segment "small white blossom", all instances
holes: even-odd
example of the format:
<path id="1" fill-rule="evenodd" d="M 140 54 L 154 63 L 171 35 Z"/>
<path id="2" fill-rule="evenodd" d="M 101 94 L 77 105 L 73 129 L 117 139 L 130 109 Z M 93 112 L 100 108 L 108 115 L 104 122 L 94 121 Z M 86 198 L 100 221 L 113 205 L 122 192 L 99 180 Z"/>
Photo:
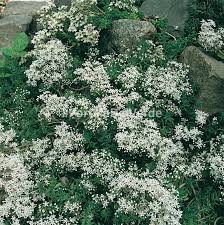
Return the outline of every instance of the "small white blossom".
<path id="1" fill-rule="evenodd" d="M 199 110 L 196 110 L 196 123 L 200 126 L 202 126 L 206 124 L 207 119 L 209 115 L 209 114 Z"/>
<path id="2" fill-rule="evenodd" d="M 215 52 L 221 50 L 224 46 L 224 41 L 223 28 L 217 29 L 216 26 L 215 22 L 212 20 L 206 20 L 208 21 L 202 20 L 201 29 L 201 30 L 199 33 L 199 35 L 198 40 L 202 47 L 209 51 L 213 51 Z"/>
<path id="3" fill-rule="evenodd" d="M 92 92 L 100 93 L 103 92 L 107 92 L 111 87 L 109 77 L 104 67 L 101 63 L 97 62 L 95 62 L 93 63 L 88 61 L 84 63 L 82 68 L 77 69 L 74 73 L 78 76 L 78 79 L 87 83 L 90 87 Z"/>
<path id="4" fill-rule="evenodd" d="M 124 72 L 119 75 L 117 79 L 121 83 L 124 88 L 125 89 L 130 90 L 134 90 L 136 85 L 136 84 L 141 77 L 141 75 L 138 71 L 136 67 L 133 66 L 133 67 L 126 68 Z"/>
<path id="5" fill-rule="evenodd" d="M 0 219 L 5 219 L 10 217 L 10 215 L 15 216 L 20 219 L 24 218 L 28 218 L 33 215 L 34 208 L 34 204 L 30 196 L 34 187 L 33 182 L 29 180 L 30 176 L 30 173 L 28 169 L 24 164 L 23 158 L 18 154 L 14 154 L 7 156 L 1 153 L 0 154 L 0 190 L 3 190 L 4 195 L 0 197 L 4 199 L 0 203 Z"/>
<path id="6" fill-rule="evenodd" d="M 41 47 L 33 50 L 31 53 L 34 58 L 34 60 L 30 66 L 28 70 L 26 70 L 26 75 L 28 79 L 28 83 L 33 86 L 37 86 L 37 82 L 43 82 L 47 87 L 53 85 L 54 83 L 62 81 L 63 79 L 66 75 L 66 71 L 67 69 L 70 65 L 70 58 L 67 52 L 67 48 L 63 45 L 61 41 L 57 40 L 51 40 L 45 44 L 41 45 Z"/>
<path id="7" fill-rule="evenodd" d="M 164 97 L 173 99 L 179 101 L 180 101 L 181 95 L 185 90 L 186 93 L 190 93 L 192 92 L 190 84 L 188 80 L 188 76 L 187 76 L 189 71 L 181 64 L 174 62 L 172 62 L 167 65 L 169 66 L 165 68 L 153 66 L 150 66 L 145 74 L 144 80 L 143 84 L 144 90 L 147 94 L 149 94 L 154 98 L 164 98 Z"/>

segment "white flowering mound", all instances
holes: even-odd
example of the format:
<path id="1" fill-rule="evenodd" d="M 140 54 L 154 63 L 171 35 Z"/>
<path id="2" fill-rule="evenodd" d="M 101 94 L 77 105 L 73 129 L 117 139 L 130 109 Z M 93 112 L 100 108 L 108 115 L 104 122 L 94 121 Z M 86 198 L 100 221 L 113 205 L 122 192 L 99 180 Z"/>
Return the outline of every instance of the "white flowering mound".
<path id="1" fill-rule="evenodd" d="M 215 52 L 217 52 L 224 49 L 224 28 L 217 28 L 216 23 L 212 20 L 203 20 L 201 26 L 201 30 L 199 33 L 199 42 L 204 49 L 208 51 Z"/>
<path id="2" fill-rule="evenodd" d="M 52 40 L 44 44 L 34 52 L 33 53 L 34 60 L 31 65 L 30 68 L 26 72 L 28 80 L 28 81 L 32 86 L 36 86 L 38 81 L 41 81 L 47 85 L 52 85 L 56 82 L 63 80 L 63 79 L 66 74 L 66 70 L 69 66 L 69 57 L 67 53 L 66 47 L 58 40 Z"/>
<path id="3" fill-rule="evenodd" d="M 35 89 L 38 94 L 34 104 L 39 112 L 39 121 L 46 125 L 47 135 L 31 141 L 22 140 L 18 144 L 14 143 L 16 135 L 13 130 L 5 131 L 1 124 L 0 129 L 0 224 L 27 225 L 57 225 L 92 224 L 103 225 L 108 224 L 121 225 L 125 224 L 170 225 L 181 225 L 182 211 L 178 192 L 181 188 L 180 182 L 189 179 L 200 180 L 209 169 L 211 178 L 222 186 L 224 181 L 223 176 L 224 149 L 222 143 L 222 135 L 208 141 L 204 136 L 208 114 L 197 110 L 192 112 L 195 116 L 189 120 L 183 109 L 183 98 L 191 96 L 193 92 L 188 76 L 188 67 L 176 62 L 165 62 L 161 46 L 156 46 L 150 41 L 146 42 L 147 50 L 142 45 L 136 51 L 117 55 L 100 56 L 94 47 L 98 43 L 99 31 L 88 20 L 88 16 L 94 14 L 97 7 L 95 1 L 74 0 L 70 9 L 64 7 L 58 8 L 51 2 L 41 12 L 40 21 L 42 28 L 33 39 L 34 48 L 29 55 L 31 58 L 30 65 L 25 72 L 28 85 Z M 81 49 L 89 46 L 80 66 L 74 63 L 76 51 L 81 45 Z M 111 1 L 111 7 L 128 8 L 133 1 Z M 67 33 L 72 36 L 72 42 L 64 40 Z"/>

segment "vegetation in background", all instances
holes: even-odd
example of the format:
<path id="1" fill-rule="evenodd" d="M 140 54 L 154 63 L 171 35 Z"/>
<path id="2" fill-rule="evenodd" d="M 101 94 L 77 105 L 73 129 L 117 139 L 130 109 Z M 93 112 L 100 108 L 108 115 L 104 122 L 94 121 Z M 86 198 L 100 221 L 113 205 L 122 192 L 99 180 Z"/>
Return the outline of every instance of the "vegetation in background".
<path id="1" fill-rule="evenodd" d="M 201 28 L 201 24 L 202 20 L 206 20 L 210 19 L 214 21 L 218 27 L 224 27 L 224 0 L 190 0 L 188 8 L 189 8 L 189 17 L 187 21 L 186 21 L 184 33 L 180 37 L 180 35 L 176 36 L 176 37 L 167 31 L 168 26 L 167 21 L 163 20 L 155 21 L 155 25 L 159 31 L 155 40 L 159 43 L 163 45 L 164 51 L 169 59 L 174 59 L 178 57 L 187 46 L 192 45 L 199 46 L 198 41 L 198 35 Z"/>

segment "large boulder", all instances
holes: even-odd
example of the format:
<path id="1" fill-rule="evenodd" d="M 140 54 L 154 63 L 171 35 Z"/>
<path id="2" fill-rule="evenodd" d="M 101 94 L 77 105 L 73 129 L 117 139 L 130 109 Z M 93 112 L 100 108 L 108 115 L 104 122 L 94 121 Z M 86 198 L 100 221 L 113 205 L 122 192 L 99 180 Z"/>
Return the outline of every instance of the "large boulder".
<path id="1" fill-rule="evenodd" d="M 15 36 L 17 33 L 24 32 L 28 31 L 28 30 L 31 26 L 31 24 L 35 15 L 37 15 L 37 14 L 41 7 L 45 5 L 46 4 L 46 0 L 39 0 L 31 1 L 23 0 L 25 1 L 15 0 L 10 0 L 7 4 L 3 12 L 3 18 L 0 19 L 0 48 L 5 47 L 9 47 L 11 44 L 12 40 Z M 1 53 L 0 52 L 0 57 L 2 57 Z"/>
<path id="2" fill-rule="evenodd" d="M 140 8 L 140 9 L 144 14 L 146 16 L 157 16 L 162 19 L 167 19 L 170 26 L 171 26 L 176 29 L 179 29 L 180 31 L 184 29 L 184 25 L 188 17 L 188 6 L 189 0 L 145 0 Z"/>
<path id="3" fill-rule="evenodd" d="M 39 0 L 31 1 L 33 0 L 27 1 L 12 0 L 8 2 L 3 13 L 3 16 L 14 15 L 24 15 L 35 16 L 40 9 L 40 8 L 46 4 L 46 0 Z"/>
<path id="4" fill-rule="evenodd" d="M 31 16 L 23 15 L 9 15 L 11 16 L 7 16 L 1 19 L 0 20 L 0 34 L 1 32 L 0 38 L 4 38 L 2 37 L 7 34 L 7 31 L 9 31 L 13 32 L 14 31 L 6 27 L 10 26 L 14 26 L 16 30 L 20 31 L 18 32 L 23 32 L 27 30 L 29 26 L 29 25 L 32 21 L 32 17 Z"/>
<path id="5" fill-rule="evenodd" d="M 23 15 L 10 15 L 12 16 L 7 16 L 1 19 L 0 20 L 0 48 L 6 47 L 10 47 L 11 45 L 11 43 L 16 34 L 21 32 L 25 32 L 28 30 L 29 26 L 32 21 L 32 17 L 31 16 Z M 2 58 L 2 54 L 0 51 L 0 59 Z"/>
<path id="6" fill-rule="evenodd" d="M 58 7 L 66 5 L 64 6 L 71 6 L 71 0 L 56 0 L 54 1 L 55 3 Z"/>
<path id="7" fill-rule="evenodd" d="M 136 47 L 140 40 L 145 40 L 152 39 L 155 33 L 156 33 L 156 29 L 153 24 L 147 21 L 142 21 L 126 19 L 120 19 L 115 21 L 114 21 L 112 26 L 111 33 L 110 49 L 114 50 L 115 52 L 122 53 L 128 49 L 132 49 Z"/>
<path id="8" fill-rule="evenodd" d="M 186 48 L 180 57 L 180 61 L 190 66 L 190 76 L 194 82 L 200 86 L 200 92 L 198 98 L 200 104 L 198 108 L 210 114 L 214 114 L 220 112 L 224 112 L 224 63 L 213 58 L 207 55 L 198 48 L 193 46 L 189 46 L 191 47 Z"/>

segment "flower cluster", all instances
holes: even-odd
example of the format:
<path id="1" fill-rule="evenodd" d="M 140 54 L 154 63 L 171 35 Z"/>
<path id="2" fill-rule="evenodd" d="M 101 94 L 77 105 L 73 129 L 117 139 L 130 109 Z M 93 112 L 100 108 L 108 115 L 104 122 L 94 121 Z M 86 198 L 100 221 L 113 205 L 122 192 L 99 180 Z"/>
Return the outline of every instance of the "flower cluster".
<path id="1" fill-rule="evenodd" d="M 40 81 L 45 84 L 43 85 L 50 86 L 54 84 L 54 83 L 59 82 L 66 76 L 66 70 L 70 65 L 70 58 L 66 48 L 62 43 L 61 41 L 57 40 L 51 40 L 47 42 L 47 43 L 40 46 L 32 51 L 31 54 L 32 55 L 34 59 L 30 67 L 26 72 L 26 75 L 28 79 L 28 83 L 32 85 L 32 86 L 36 86 L 39 81 Z"/>
<path id="2" fill-rule="evenodd" d="M 144 80 L 145 81 L 144 85 L 144 89 L 147 94 L 153 96 L 153 98 L 157 98 L 164 97 L 173 99 L 177 101 L 180 101 L 181 95 L 183 92 L 191 93 L 191 87 L 189 83 L 187 75 L 188 75 L 188 69 L 186 68 L 181 64 L 174 62 L 170 62 L 170 63 L 167 68 L 157 67 L 153 65 L 149 67 L 145 75 Z"/>
<path id="3" fill-rule="evenodd" d="M 34 187 L 33 182 L 29 180 L 30 176 L 30 172 L 29 171 L 24 164 L 22 157 L 18 154 L 5 155 L 1 153 L 0 156 L 1 163 L 0 166 L 0 197 L 1 201 L 0 208 L 0 221 L 2 222 L 3 220 L 12 216 L 12 221 L 13 219 L 15 224 L 18 219 L 23 219 L 31 217 L 33 213 L 34 209 L 34 204 L 30 196 L 31 191 Z"/>
<path id="4" fill-rule="evenodd" d="M 44 103 L 44 107 L 40 110 L 39 115 L 44 117 L 48 120 L 51 121 L 53 116 L 55 116 L 63 118 L 68 117 L 70 113 L 71 107 L 74 101 L 74 98 L 59 97 L 55 94 L 51 94 L 50 92 L 45 92 L 41 95 L 40 95 L 38 99 Z"/>
<path id="5" fill-rule="evenodd" d="M 81 68 L 77 69 L 74 73 L 78 78 L 80 81 L 84 81 L 85 82 L 90 86 L 90 90 L 93 92 L 99 93 L 100 92 L 106 92 L 110 89 L 111 89 L 110 81 L 107 73 L 104 67 L 101 63 L 97 62 L 90 62 L 88 61 L 83 64 L 83 68 Z"/>
<path id="6" fill-rule="evenodd" d="M 222 135 L 215 138 L 210 141 L 210 153 L 207 158 L 207 162 L 208 162 L 211 174 L 215 180 L 222 184 L 223 187 L 224 185 L 224 169 L 223 165 L 224 159 L 224 136 Z"/>
<path id="7" fill-rule="evenodd" d="M 0 126 L 0 146 L 16 147 L 16 144 L 13 142 L 15 137 L 16 137 L 15 131 L 11 129 L 6 131 L 5 132 L 4 127 L 1 123 Z"/>
<path id="8" fill-rule="evenodd" d="M 137 177 L 135 173 L 138 174 L 136 166 L 129 168 L 129 172 L 125 172 L 124 165 L 125 167 L 125 162 L 113 157 L 105 151 L 101 152 L 96 151 L 89 155 L 84 154 L 75 162 L 79 164 L 84 172 L 83 177 L 86 180 L 94 175 L 100 178 L 103 184 L 109 186 L 109 191 L 105 194 L 93 194 L 93 199 L 98 203 L 102 204 L 105 209 L 109 204 L 114 203 L 118 204 L 118 208 L 115 212 L 117 218 L 122 214 L 127 214 L 139 216 L 141 218 L 149 220 L 156 223 L 163 223 L 179 225 L 179 220 L 181 216 L 181 212 L 179 206 L 176 195 L 176 191 L 172 188 L 167 187 L 159 181 L 149 175 L 145 175 L 141 177 Z M 88 184 L 89 187 L 94 185 Z M 94 189 L 92 186 L 91 193 Z"/>
<path id="9" fill-rule="evenodd" d="M 88 16 L 92 15 L 91 6 L 95 5 L 96 1 L 91 0 L 85 1 L 73 0 L 70 9 L 66 6 L 62 6 L 58 8 L 52 0 L 49 0 L 46 5 L 40 11 L 40 18 L 37 20 L 42 28 L 40 31 L 38 31 L 32 42 L 33 44 L 38 45 L 54 37 L 56 37 L 59 32 L 65 33 L 66 32 L 71 32 L 75 39 L 79 42 L 87 43 L 93 45 L 97 44 L 99 37 L 99 31 L 92 24 L 88 22 Z M 68 28 L 65 24 L 69 24 Z"/>
<path id="10" fill-rule="evenodd" d="M 209 114 L 199 110 L 196 110 L 196 123 L 200 126 L 201 126 L 205 125 L 209 116 Z"/>
<path id="11" fill-rule="evenodd" d="M 23 156 L 17 152 L 18 150 L 17 145 L 14 141 L 15 137 L 15 133 L 12 129 L 10 130 L 5 130 L 3 126 L 0 123 L 0 187 L 0 223 L 4 225 L 4 220 L 8 218 L 12 218 L 13 224 L 19 224 L 19 219 L 26 219 L 31 217 L 33 213 L 34 209 L 34 205 L 31 194 L 34 188 L 33 180 L 30 180 L 31 176 L 31 173 L 25 163 Z M 9 148 L 12 148 L 12 151 L 9 151 Z"/>
<path id="12" fill-rule="evenodd" d="M 175 191 L 167 189 L 160 184 L 160 182 L 155 179 L 151 178 L 135 178 L 132 174 L 128 173 L 123 175 L 120 175 L 110 183 L 111 193 L 108 193 L 107 195 L 109 199 L 118 198 L 118 208 L 116 214 L 122 213 L 135 215 L 141 218 L 148 218 L 152 223 L 159 224 L 166 224 L 180 225 L 179 220 L 181 217 L 181 210 L 180 212 L 177 199 L 175 195 Z"/>
<path id="13" fill-rule="evenodd" d="M 216 26 L 215 22 L 212 20 L 206 20 L 208 21 L 203 20 L 202 23 L 201 27 L 201 31 L 199 33 L 199 42 L 204 49 L 208 51 L 216 52 L 224 48 L 224 28 L 221 28 L 217 29 Z"/>
<path id="14" fill-rule="evenodd" d="M 136 2 L 136 0 L 111 0 L 110 3 L 110 9 L 112 9 L 112 7 L 118 8 L 118 9 L 122 10 L 126 10 L 132 12 L 136 12 L 134 13 L 138 12 L 137 6 L 136 8 L 134 5 Z"/>
<path id="15" fill-rule="evenodd" d="M 137 83 L 140 79 L 141 78 L 141 74 L 139 73 L 137 68 L 135 67 L 129 67 L 128 69 L 127 67 L 123 73 L 119 75 L 118 80 L 121 83 L 125 90 L 135 90 L 135 87 Z"/>

